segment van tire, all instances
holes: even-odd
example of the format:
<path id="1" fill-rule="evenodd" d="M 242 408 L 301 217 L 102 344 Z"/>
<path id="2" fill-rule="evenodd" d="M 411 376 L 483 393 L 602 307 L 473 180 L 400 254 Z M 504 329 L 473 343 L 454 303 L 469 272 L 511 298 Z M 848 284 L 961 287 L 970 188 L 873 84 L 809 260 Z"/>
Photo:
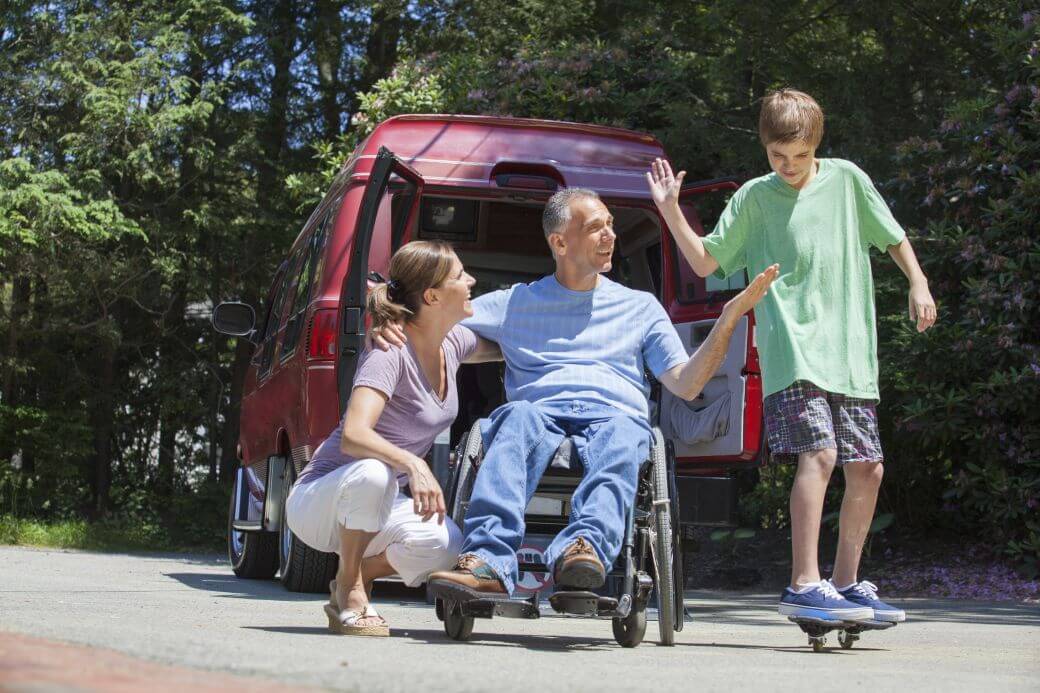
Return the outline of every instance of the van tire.
<path id="1" fill-rule="evenodd" d="M 232 525 L 235 516 L 236 488 L 232 492 L 229 504 L 227 531 L 227 546 L 229 562 L 235 575 L 240 578 L 251 579 L 272 579 L 278 570 L 278 534 L 271 532 L 236 532 Z"/>
<path id="2" fill-rule="evenodd" d="M 288 528 L 286 517 L 286 501 L 296 477 L 295 468 L 291 462 L 286 464 L 285 484 L 280 522 L 281 530 L 275 535 L 278 548 L 277 561 L 281 582 L 289 592 L 320 593 L 328 593 L 329 583 L 335 576 L 338 566 L 338 555 L 315 550 L 304 543 Z"/>

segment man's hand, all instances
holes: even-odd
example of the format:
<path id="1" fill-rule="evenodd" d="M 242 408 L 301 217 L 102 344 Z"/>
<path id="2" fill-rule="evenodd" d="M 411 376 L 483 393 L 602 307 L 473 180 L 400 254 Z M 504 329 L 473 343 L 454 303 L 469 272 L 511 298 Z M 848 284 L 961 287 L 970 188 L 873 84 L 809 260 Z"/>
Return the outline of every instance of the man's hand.
<path id="1" fill-rule="evenodd" d="M 934 324 L 937 318 L 937 310 L 929 289 L 927 283 L 916 283 L 911 285 L 908 299 L 910 320 L 916 323 L 916 328 L 919 333 L 923 333 Z"/>
<path id="2" fill-rule="evenodd" d="M 434 515 L 438 515 L 438 524 L 443 524 L 446 513 L 446 506 L 444 497 L 441 487 L 423 459 L 416 458 L 408 468 L 409 485 L 412 495 L 415 514 L 422 516 L 423 521 L 427 521 Z"/>
<path id="3" fill-rule="evenodd" d="M 779 264 L 773 264 L 760 273 L 745 289 L 728 301 L 724 307 L 722 317 L 735 320 L 749 311 L 768 293 L 768 289 L 779 274 Z"/>
<path id="4" fill-rule="evenodd" d="M 370 349 L 372 345 L 384 351 L 388 351 L 391 346 L 403 347 L 407 341 L 407 337 L 400 323 L 388 323 L 381 327 L 374 327 L 368 334 L 366 340 Z"/>
<path id="5" fill-rule="evenodd" d="M 650 170 L 646 175 L 652 198 L 659 208 L 663 209 L 677 206 L 682 183 L 687 172 L 682 171 L 675 177 L 668 161 L 658 158 L 653 163 Z"/>

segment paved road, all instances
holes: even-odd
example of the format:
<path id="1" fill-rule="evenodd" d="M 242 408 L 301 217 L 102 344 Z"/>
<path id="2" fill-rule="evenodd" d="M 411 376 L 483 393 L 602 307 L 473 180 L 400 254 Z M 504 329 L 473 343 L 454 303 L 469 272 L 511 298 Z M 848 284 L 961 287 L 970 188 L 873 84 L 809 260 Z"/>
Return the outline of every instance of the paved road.
<path id="1" fill-rule="evenodd" d="M 214 672 L 214 679 L 231 675 L 260 677 L 255 687 L 277 684 L 374 693 L 385 691 L 593 691 L 746 690 L 832 690 L 851 686 L 864 691 L 903 689 L 962 690 L 1040 690 L 1040 605 L 905 599 L 912 620 L 891 631 L 864 635 L 855 649 L 811 653 L 801 632 L 774 613 L 774 596 L 690 592 L 687 603 L 693 617 L 671 649 L 651 643 L 656 623 L 648 624 L 648 643 L 629 651 L 614 644 L 608 622 L 552 616 L 531 622 L 514 620 L 477 621 L 476 642 L 457 643 L 447 639 L 430 606 L 398 596 L 376 599 L 395 632 L 390 640 L 340 637 L 326 632 L 320 596 L 289 594 L 277 583 L 235 579 L 220 556 L 129 556 L 0 547 L 0 630 L 101 648 L 162 664 Z M 114 655 L 99 653 L 98 666 L 104 668 Z M 56 653 L 50 666 L 60 666 L 64 658 Z M 0 668 L 4 665 L 4 643 L 0 637 Z M 4 690 L 4 671 L 0 670 L 0 690 Z"/>

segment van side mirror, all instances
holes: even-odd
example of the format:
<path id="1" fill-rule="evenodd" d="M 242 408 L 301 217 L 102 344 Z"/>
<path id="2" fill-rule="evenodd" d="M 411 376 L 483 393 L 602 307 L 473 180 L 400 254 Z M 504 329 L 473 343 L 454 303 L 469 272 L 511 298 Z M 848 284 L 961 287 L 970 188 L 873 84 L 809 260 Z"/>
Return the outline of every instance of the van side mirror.
<path id="1" fill-rule="evenodd" d="M 220 333 L 236 336 L 245 336 L 251 343 L 254 331 L 255 313 L 252 307 L 247 304 L 239 302 L 225 302 L 216 306 L 213 312 L 211 320 L 214 328 Z"/>

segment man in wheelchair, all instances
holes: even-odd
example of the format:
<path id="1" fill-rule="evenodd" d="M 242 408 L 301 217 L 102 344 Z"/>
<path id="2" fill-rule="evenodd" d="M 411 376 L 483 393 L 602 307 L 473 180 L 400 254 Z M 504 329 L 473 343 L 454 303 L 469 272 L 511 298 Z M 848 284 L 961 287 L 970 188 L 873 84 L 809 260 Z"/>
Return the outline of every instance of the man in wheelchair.
<path id="1" fill-rule="evenodd" d="M 727 304 L 710 334 L 694 355 L 689 357 L 666 312 L 652 294 L 627 288 L 601 275 L 611 269 L 615 238 L 612 215 L 594 191 L 572 187 L 553 194 L 543 213 L 543 228 L 557 265 L 555 273 L 538 281 L 486 294 L 473 300 L 474 316 L 462 323 L 483 337 L 499 343 L 506 366 L 505 385 L 508 402 L 493 412 L 481 431 L 486 454 L 475 479 L 463 528 L 465 539 L 455 569 L 430 575 L 431 586 L 445 582 L 474 596 L 512 593 L 518 580 L 517 552 L 524 536 L 524 511 L 554 453 L 566 437 L 571 437 L 584 473 L 572 496 L 570 523 L 552 541 L 544 554 L 559 589 L 591 590 L 601 586 L 622 545 L 628 512 L 634 501 L 640 464 L 648 457 L 650 430 L 646 368 L 671 392 L 687 400 L 695 398 L 720 365 L 737 321 L 761 299 L 779 271 L 773 265 Z"/>

